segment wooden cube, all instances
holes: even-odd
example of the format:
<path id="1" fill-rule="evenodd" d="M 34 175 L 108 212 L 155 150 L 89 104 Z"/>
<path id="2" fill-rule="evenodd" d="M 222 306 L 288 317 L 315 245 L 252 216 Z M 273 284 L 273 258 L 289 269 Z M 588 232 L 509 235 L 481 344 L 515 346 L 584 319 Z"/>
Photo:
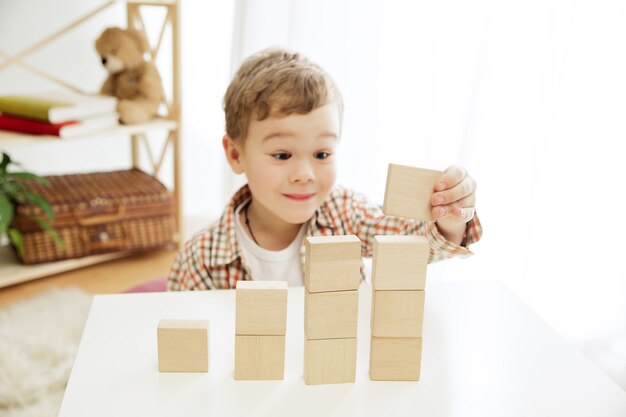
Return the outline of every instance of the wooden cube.
<path id="1" fill-rule="evenodd" d="M 439 171 L 425 169 L 414 167 L 393 164 L 389 164 L 387 180 L 384 199 L 383 212 L 388 215 L 417 219 L 425 221 L 434 221 L 431 211 L 432 210 L 431 199 L 437 181 L 439 180 L 443 173 Z"/>
<path id="2" fill-rule="evenodd" d="M 360 271 L 361 263 L 361 243 L 358 237 L 354 235 L 347 235 L 343 236 L 315 236 L 306 238 L 305 274 L 304 278 L 305 286 L 309 292 L 320 292 L 354 290 L 358 289 L 361 277 Z"/>
<path id="3" fill-rule="evenodd" d="M 377 381 L 418 381 L 420 377 L 421 362 L 422 338 L 386 338 L 372 337 L 370 348 L 370 379 Z"/>
<path id="4" fill-rule="evenodd" d="M 236 289 L 236 326 L 235 333 L 239 335 L 286 335 L 287 302 L 287 283 L 283 281 L 238 281 Z"/>
<path id="5" fill-rule="evenodd" d="M 304 377 L 306 385 L 321 384 L 349 383 L 355 381 L 356 373 L 356 338 L 343 338 L 341 339 L 329 339 L 305 340 L 304 357 Z"/>
<path id="6" fill-rule="evenodd" d="M 379 337 L 422 337 L 422 332 L 424 305 L 424 291 L 374 291 L 372 295 L 372 312 L 371 319 L 372 335 Z"/>
<path id="7" fill-rule="evenodd" d="M 284 379 L 285 336 L 269 335 L 235 335 L 235 380 L 280 380 Z"/>
<path id="8" fill-rule="evenodd" d="M 305 290 L 305 338 L 310 339 L 353 338 L 357 336 L 358 302 L 358 290 L 330 292 L 312 293 Z"/>
<path id="9" fill-rule="evenodd" d="M 161 319 L 157 328 L 158 364 L 159 372 L 208 372 L 209 349 L 208 320 L 177 320 Z"/>
<path id="10" fill-rule="evenodd" d="M 426 274 L 429 257 L 430 245 L 426 237 L 422 236 L 382 235 L 374 237 L 372 271 L 372 290 L 421 290 L 425 289 Z"/>

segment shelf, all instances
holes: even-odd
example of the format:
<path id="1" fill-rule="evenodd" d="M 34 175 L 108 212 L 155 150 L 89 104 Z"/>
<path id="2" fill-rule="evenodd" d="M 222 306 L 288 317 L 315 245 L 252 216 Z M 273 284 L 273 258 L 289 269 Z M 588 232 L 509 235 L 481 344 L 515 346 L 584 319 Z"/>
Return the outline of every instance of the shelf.
<path id="1" fill-rule="evenodd" d="M 49 141 L 64 142 L 81 140 L 91 138 L 96 138 L 105 136 L 126 135 L 140 134 L 152 131 L 172 131 L 177 129 L 177 124 L 174 120 L 160 119 L 156 119 L 146 123 L 129 125 L 121 125 L 106 129 L 86 135 L 82 135 L 78 137 L 61 139 L 55 136 L 35 135 L 22 134 L 12 131 L 0 130 L 0 148 L 37 144 L 40 144 Z"/>
<path id="2" fill-rule="evenodd" d="M 181 124 L 180 17 L 178 0 L 106 0 L 103 4 L 96 7 L 88 13 L 64 25 L 56 32 L 43 38 L 33 46 L 7 58 L 9 64 L 19 66 L 63 87 L 78 91 L 82 89 L 47 73 L 45 66 L 38 67 L 26 64 L 25 58 L 37 50 L 47 48 L 50 43 L 80 25 L 90 21 L 116 3 L 124 3 L 126 7 L 126 26 L 134 29 L 145 35 L 146 40 L 156 40 L 156 45 L 151 43 L 149 49 L 151 61 L 157 65 L 157 57 L 163 45 L 172 59 L 161 62 L 161 74 L 172 74 L 165 84 L 169 86 L 162 96 L 162 104 L 167 110 L 164 116 L 145 123 L 129 125 L 121 125 L 85 135 L 62 139 L 52 136 L 32 135 L 0 130 L 0 151 L 10 152 L 14 148 L 35 147 L 42 144 L 65 143 L 78 143 L 85 140 L 98 139 L 108 139 L 115 136 L 129 137 L 131 152 L 131 166 L 141 169 L 158 178 L 164 161 L 171 163 L 173 180 L 171 188 L 176 206 L 176 219 L 175 238 L 179 244 L 182 227 L 180 148 Z M 121 252 L 28 266 L 20 264 L 9 247 L 0 243 L 0 288 L 34 279 L 64 272 L 128 255 L 131 252 Z M 156 38 L 148 36 L 142 15 L 145 11 L 152 14 L 152 10 L 141 6 L 159 6 L 163 14 L 161 24 L 151 28 L 154 33 L 161 34 Z M 158 132 L 167 134 L 165 140 L 152 143 L 147 133 Z M 2 65 L 0 69 L 0 73 L 7 65 Z"/>
<path id="3" fill-rule="evenodd" d="M 32 265 L 23 265 L 18 262 L 11 248 L 7 244 L 0 247 L 0 288 L 68 271 L 111 260 L 127 256 L 129 252 L 118 252 L 114 253 L 90 256 L 82 258 Z"/>

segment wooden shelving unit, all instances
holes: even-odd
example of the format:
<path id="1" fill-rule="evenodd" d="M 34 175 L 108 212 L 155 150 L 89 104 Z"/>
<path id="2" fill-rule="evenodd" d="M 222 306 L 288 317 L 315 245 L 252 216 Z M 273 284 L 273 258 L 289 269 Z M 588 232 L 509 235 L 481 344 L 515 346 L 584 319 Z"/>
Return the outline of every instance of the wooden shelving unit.
<path id="1" fill-rule="evenodd" d="M 115 4 L 123 3 L 126 8 L 128 27 L 132 27 L 144 33 L 149 40 L 143 18 L 145 8 L 164 8 L 165 16 L 156 45 L 151 46 L 150 55 L 155 63 L 161 47 L 167 28 L 171 37 L 171 67 L 168 72 L 172 74 L 171 91 L 167 91 L 162 101 L 167 113 L 163 117 L 143 124 L 131 125 L 122 125 L 79 138 L 63 139 L 63 143 L 89 138 L 102 138 L 125 135 L 129 137 L 132 157 L 129 166 L 139 168 L 159 178 L 166 155 L 171 155 L 173 179 L 172 193 L 176 202 L 176 243 L 181 244 L 183 226 L 182 225 L 180 161 L 181 114 L 180 41 L 179 4 L 177 0 L 157 0 L 147 1 L 125 0 L 109 0 L 82 17 L 68 24 L 21 52 L 12 57 L 0 50 L 0 55 L 4 60 L 0 65 L 0 73 L 7 67 L 16 64 L 56 83 L 67 89 L 82 92 L 79 88 L 46 73 L 45 68 L 36 68 L 23 61 L 30 54 L 45 47 L 51 42 L 80 25 L 85 24 Z M 0 288 L 11 285 L 122 257 L 129 253 L 120 252 L 31 266 L 19 265 L 10 247 L 0 245 Z M 27 135 L 0 130 L 0 149 L 10 151 L 11 148 L 45 142 L 61 142 L 59 138 Z M 168 136 L 160 148 L 156 149 L 146 134 L 157 131 L 165 132 Z M 144 166 L 147 159 L 148 167 Z"/>
<path id="2" fill-rule="evenodd" d="M 125 252 L 118 252 L 61 261 L 37 265 L 27 266 L 20 264 L 15 260 L 15 256 L 11 248 L 5 245 L 0 247 L 0 288 L 64 272 L 123 257 L 129 254 Z"/>
<path id="3" fill-rule="evenodd" d="M 40 143 L 48 143 L 62 140 L 65 144 L 69 141 L 77 141 L 99 137 L 106 138 L 114 136 L 129 136 L 148 133 L 154 131 L 174 131 L 178 129 L 178 122 L 167 119 L 156 119 L 146 123 L 130 125 L 121 125 L 95 132 L 91 134 L 82 136 L 63 139 L 42 135 L 30 135 L 2 130 L 0 130 L 0 149 L 8 149 Z"/>

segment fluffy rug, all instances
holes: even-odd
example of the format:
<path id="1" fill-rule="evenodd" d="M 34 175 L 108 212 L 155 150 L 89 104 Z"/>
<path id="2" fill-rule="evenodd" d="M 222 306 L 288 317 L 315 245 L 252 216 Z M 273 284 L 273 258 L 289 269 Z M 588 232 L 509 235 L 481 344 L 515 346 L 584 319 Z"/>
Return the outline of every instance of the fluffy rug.
<path id="1" fill-rule="evenodd" d="M 23 417 L 38 417 L 57 416 L 89 309 L 92 296 L 76 288 L 53 289 L 37 296 L 11 305 L 0 312 L 0 416 Z"/>

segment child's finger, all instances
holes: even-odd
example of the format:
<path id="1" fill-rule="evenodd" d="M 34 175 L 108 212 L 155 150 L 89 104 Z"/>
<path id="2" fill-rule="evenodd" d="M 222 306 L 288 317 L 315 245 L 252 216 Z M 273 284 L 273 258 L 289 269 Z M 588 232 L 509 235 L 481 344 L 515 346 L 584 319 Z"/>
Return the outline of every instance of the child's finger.
<path id="1" fill-rule="evenodd" d="M 452 214 L 456 217 L 463 220 L 466 223 L 472 220 L 475 214 L 475 208 L 473 207 L 457 207 L 453 209 L 453 213 Z"/>
<path id="2" fill-rule="evenodd" d="M 435 191 L 441 191 L 446 190 L 451 188 L 462 182 L 467 175 L 467 171 L 463 167 L 459 166 L 450 166 L 444 170 L 443 174 L 440 178 L 435 185 Z"/>
<path id="3" fill-rule="evenodd" d="M 474 217 L 475 213 L 475 209 L 473 206 L 465 207 L 454 204 L 453 205 L 434 207 L 432 210 L 432 214 L 436 221 L 444 217 L 449 216 L 464 222 L 468 222 Z"/>
<path id="4" fill-rule="evenodd" d="M 467 176 L 460 183 L 449 189 L 433 193 L 431 197 L 431 206 L 439 206 L 459 202 L 463 199 L 474 194 L 476 187 L 476 182 L 471 177 Z M 472 201 L 467 205 L 473 205 L 473 201 Z"/>
<path id="5" fill-rule="evenodd" d="M 468 196 L 450 204 L 437 206 L 433 208 L 433 212 L 432 210 L 433 217 L 438 218 L 449 215 L 456 217 L 460 217 L 465 216 L 471 219 L 475 210 L 475 200 L 476 202 L 475 194 L 472 193 Z M 471 212 L 466 213 L 462 211 L 466 209 L 471 209 Z"/>

